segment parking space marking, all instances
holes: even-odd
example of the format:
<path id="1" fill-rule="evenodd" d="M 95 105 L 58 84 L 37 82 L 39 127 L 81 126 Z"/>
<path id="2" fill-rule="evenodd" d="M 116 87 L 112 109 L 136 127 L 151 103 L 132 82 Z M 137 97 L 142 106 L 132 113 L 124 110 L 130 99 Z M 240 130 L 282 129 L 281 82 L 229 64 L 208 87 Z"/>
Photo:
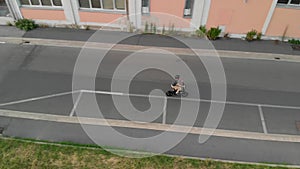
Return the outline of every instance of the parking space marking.
<path id="1" fill-rule="evenodd" d="M 268 133 L 265 121 L 263 113 L 262 106 L 260 105 L 258 105 L 259 112 L 262 124 L 263 130 L 265 134 L 269 134 Z"/>
<path id="2" fill-rule="evenodd" d="M 78 105 L 83 93 L 84 92 L 80 91 L 78 96 L 74 104 L 69 116 L 72 117 L 74 114 L 77 107 L 77 105 Z"/>
<path id="3" fill-rule="evenodd" d="M 163 118 L 162 123 L 165 124 L 166 124 L 166 120 L 167 108 L 167 98 L 165 97 L 164 101 L 163 114 Z"/>
<path id="4" fill-rule="evenodd" d="M 0 107 L 7 106 L 11 105 L 16 104 L 24 103 L 38 100 L 46 99 L 54 97 L 62 96 L 70 94 L 72 94 L 80 92 L 80 90 L 76 91 L 72 91 L 66 92 L 55 94 L 48 95 L 37 97 L 26 99 L 15 101 L 5 103 L 1 103 L 0 106 Z"/>

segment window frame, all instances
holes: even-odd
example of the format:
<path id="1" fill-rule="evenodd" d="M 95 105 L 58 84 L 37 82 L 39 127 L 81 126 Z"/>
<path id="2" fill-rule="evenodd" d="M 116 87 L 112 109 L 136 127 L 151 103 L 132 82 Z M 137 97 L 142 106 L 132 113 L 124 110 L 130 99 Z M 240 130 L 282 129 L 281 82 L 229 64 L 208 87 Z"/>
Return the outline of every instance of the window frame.
<path id="1" fill-rule="evenodd" d="M 183 11 L 183 18 L 192 18 L 193 16 L 193 12 L 194 8 L 193 10 L 194 6 L 195 0 L 185 0 L 185 3 Z M 191 7 L 190 8 L 186 8 L 187 4 L 187 1 L 191 1 Z M 185 15 L 185 11 L 186 9 L 190 9 L 190 15 Z"/>
<path id="2" fill-rule="evenodd" d="M 124 9 L 118 9 L 116 8 L 116 4 L 115 0 L 111 0 L 113 1 L 113 9 L 104 9 L 103 6 L 103 0 L 99 0 L 100 2 L 101 8 L 96 8 L 92 6 L 92 0 L 88 0 L 89 2 L 89 8 L 84 7 L 80 7 L 80 3 L 79 0 L 77 0 L 79 7 L 80 10 L 98 11 L 111 12 L 119 12 L 123 13 L 127 11 L 126 4 L 126 0 L 122 0 L 124 1 Z"/>
<path id="3" fill-rule="evenodd" d="M 296 7 L 300 7 L 300 3 L 298 4 L 294 4 L 290 2 L 293 0 L 287 0 L 289 1 L 285 4 L 286 3 L 278 3 L 278 2 L 277 0 L 277 5 L 282 6 L 289 6 Z"/>
<path id="4" fill-rule="evenodd" d="M 62 1 L 64 0 L 60 0 L 62 5 L 60 6 L 55 5 L 53 1 L 54 0 L 50 0 L 51 6 L 47 5 L 43 5 L 42 2 L 42 0 L 37 0 L 39 1 L 39 5 L 33 5 L 31 1 L 32 0 L 28 0 L 29 4 L 30 5 L 23 5 L 21 1 L 20 2 L 21 6 L 24 7 L 32 7 L 47 8 L 56 8 L 60 9 L 63 8 L 63 4 Z"/>
<path id="5" fill-rule="evenodd" d="M 141 0 L 142 5 L 141 6 L 141 11 L 142 15 L 150 15 L 151 12 L 150 11 L 151 9 L 150 8 L 151 4 L 150 6 L 151 2 L 151 0 L 147 0 L 148 2 L 148 7 L 147 5 L 149 12 L 148 13 L 144 13 L 143 10 L 143 6 L 144 8 L 143 3 L 142 1 L 144 0 Z"/>

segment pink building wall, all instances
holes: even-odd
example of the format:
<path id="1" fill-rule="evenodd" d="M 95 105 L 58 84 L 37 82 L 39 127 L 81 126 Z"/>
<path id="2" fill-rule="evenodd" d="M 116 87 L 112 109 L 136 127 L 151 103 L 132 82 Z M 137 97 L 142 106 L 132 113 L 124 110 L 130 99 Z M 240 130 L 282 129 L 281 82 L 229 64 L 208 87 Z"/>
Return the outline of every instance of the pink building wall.
<path id="1" fill-rule="evenodd" d="M 285 29 L 287 29 L 285 37 L 295 37 L 300 38 L 300 10 L 298 9 L 287 8 L 283 8 L 277 7 L 274 12 L 270 23 L 266 33 L 266 35 L 271 36 L 283 36 Z"/>
<path id="2" fill-rule="evenodd" d="M 105 23 L 109 23 L 114 21 L 119 18 L 126 16 L 126 14 L 117 14 L 113 13 L 97 12 L 91 12 L 79 11 L 80 21 L 83 22 L 90 22 Z"/>
<path id="3" fill-rule="evenodd" d="M 231 33 L 240 34 L 246 33 L 252 29 L 255 29 L 260 32 L 262 29 L 270 8 L 272 4 L 272 0 L 246 0 L 248 1 L 240 0 L 211 0 L 211 5 L 208 19 L 207 24 L 207 28 L 221 26 L 225 25 L 225 32 Z"/>
<path id="4" fill-rule="evenodd" d="M 160 21 L 159 22 L 158 26 L 162 26 L 161 27 L 165 25 L 166 27 L 171 26 L 174 24 L 175 27 L 180 28 L 189 28 L 190 26 L 190 18 L 184 18 L 183 15 L 185 3 L 185 0 L 150 0 L 150 10 L 153 14 L 149 16 L 143 16 L 143 20 L 147 20 L 151 17 L 154 18 L 158 18 L 156 19 Z"/>
<path id="5" fill-rule="evenodd" d="M 37 9 L 21 8 L 21 12 L 24 18 L 30 19 L 45 20 L 66 20 L 66 18 L 63 10 L 56 10 L 58 9 L 52 10 L 46 10 Z"/>

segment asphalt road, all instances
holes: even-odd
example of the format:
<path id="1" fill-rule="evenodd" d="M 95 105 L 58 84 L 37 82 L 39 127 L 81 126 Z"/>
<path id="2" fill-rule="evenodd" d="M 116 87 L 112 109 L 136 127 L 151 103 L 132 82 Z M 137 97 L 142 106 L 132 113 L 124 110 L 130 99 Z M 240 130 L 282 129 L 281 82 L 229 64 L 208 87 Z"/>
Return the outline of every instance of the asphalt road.
<path id="1" fill-rule="evenodd" d="M 292 62 L 222 58 L 227 81 L 227 101 L 233 102 L 226 105 L 224 113 L 218 128 L 230 130 L 299 135 L 300 131 L 295 124 L 300 120 L 300 115 L 298 107 L 300 107 L 300 81 L 299 77 L 300 63 Z M 59 96 L 55 94 L 72 91 L 72 74 L 76 60 L 80 52 L 78 48 L 54 47 L 23 45 L 0 44 L 0 101 L 1 109 L 6 109 L 69 116 L 73 107 L 72 95 L 70 93 Z M 206 157 L 233 160 L 264 162 L 273 162 L 299 164 L 299 144 L 293 143 L 262 141 L 216 137 L 211 138 L 206 144 L 198 146 L 194 135 L 189 135 L 186 139 L 168 153 L 200 157 Z M 0 117 L 0 127 L 6 127 L 4 133 L 9 136 L 16 136 L 59 141 L 73 141 L 83 143 L 92 143 L 81 131 L 79 126 L 74 127 L 70 124 L 53 124 L 49 122 L 24 120 Z M 172 78 L 164 72 L 154 69 L 150 69 L 139 73 L 132 81 L 130 88 L 130 93 L 147 95 L 152 89 L 168 90 Z M 112 75 L 116 67 L 129 53 L 122 51 L 112 51 L 105 59 L 101 65 L 96 78 L 96 91 L 109 91 Z M 199 88 L 201 99 L 211 99 L 209 78 L 202 64 L 195 58 L 191 56 L 180 56 L 195 74 Z M 112 103 L 112 99 L 110 95 L 97 94 L 97 100 L 105 118 L 126 120 L 116 109 Z M 166 123 L 172 124 L 178 115 L 178 99 L 168 99 L 167 108 Z M 202 127 L 206 118 L 210 103 L 202 101 L 194 126 Z M 136 109 L 143 111 L 150 107 L 148 99 L 134 96 L 130 98 Z M 167 56 L 162 55 L 160 61 L 171 66 L 176 65 L 176 61 L 171 63 Z M 190 93 L 189 98 L 194 98 L 193 87 L 187 80 L 187 89 Z M 127 81 L 126 77 L 121 78 L 116 81 L 121 84 Z M 83 101 L 89 94 L 83 93 L 79 102 Z M 96 117 L 88 112 L 84 114 L 79 116 Z M 154 122 L 161 123 L 164 117 L 160 116 Z M 122 129 L 134 134 L 136 129 Z M 11 102 L 25 100 L 24 102 L 2 105 Z M 261 114 L 263 114 L 266 132 L 263 127 Z M 138 133 L 149 132 L 155 135 L 155 131 L 141 131 Z M 117 141 L 110 146 L 120 146 Z M 82 75 L 83 80 L 92 78 Z M 30 98 L 38 98 L 34 100 L 25 101 Z M 37 99 L 41 96 L 50 96 L 43 98 Z M 293 106 L 297 108 L 290 108 L 285 106 Z M 126 92 L 121 90 L 116 92 Z M 258 105 L 262 105 L 260 110 Z M 74 116 L 78 115 L 75 111 Z"/>

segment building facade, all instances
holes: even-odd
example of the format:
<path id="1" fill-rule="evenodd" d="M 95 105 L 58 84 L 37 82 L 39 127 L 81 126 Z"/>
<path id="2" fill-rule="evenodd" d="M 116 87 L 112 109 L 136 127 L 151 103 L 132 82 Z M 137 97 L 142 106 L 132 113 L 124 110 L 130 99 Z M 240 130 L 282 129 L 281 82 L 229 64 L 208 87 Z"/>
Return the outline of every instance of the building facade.
<path id="1" fill-rule="evenodd" d="M 134 28 L 145 29 L 145 26 L 154 25 L 158 29 L 162 29 L 165 27 L 183 30 L 184 31 L 193 31 L 201 25 L 206 25 L 207 28 L 219 26 L 224 33 L 229 33 L 231 36 L 238 37 L 244 36 L 248 31 L 254 29 L 266 36 L 270 38 L 278 38 L 287 37 L 300 38 L 300 0 L 0 0 L 0 24 L 23 18 L 33 19 L 40 24 L 46 24 L 54 26 L 65 25 L 77 25 L 82 26 L 86 25 L 95 26 L 108 26 L 124 29 L 129 25 Z"/>

